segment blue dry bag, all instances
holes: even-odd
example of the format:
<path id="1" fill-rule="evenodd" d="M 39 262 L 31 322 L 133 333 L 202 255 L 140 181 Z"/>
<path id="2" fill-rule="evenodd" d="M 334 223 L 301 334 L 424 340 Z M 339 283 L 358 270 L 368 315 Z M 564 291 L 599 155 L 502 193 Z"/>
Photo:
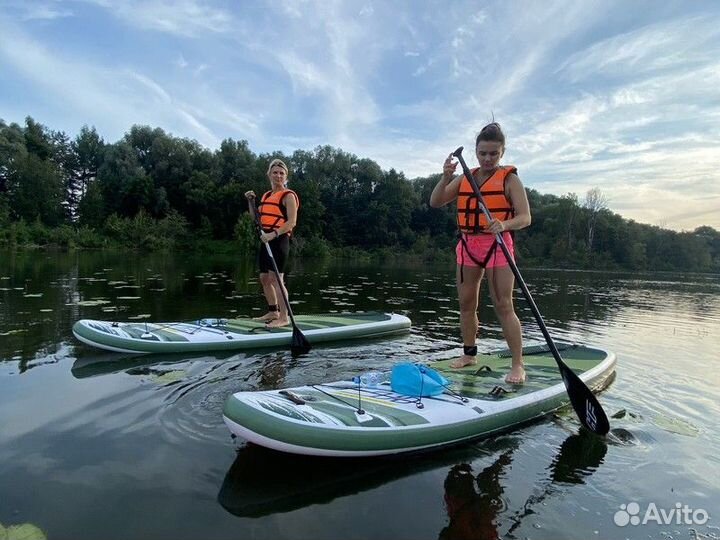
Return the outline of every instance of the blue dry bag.
<path id="1" fill-rule="evenodd" d="M 413 363 L 399 363 L 393 367 L 391 375 L 391 387 L 393 391 L 399 394 L 415 397 L 425 397 L 438 395 L 444 392 L 446 386 L 450 383 L 442 375 L 433 369 L 426 366 Z"/>

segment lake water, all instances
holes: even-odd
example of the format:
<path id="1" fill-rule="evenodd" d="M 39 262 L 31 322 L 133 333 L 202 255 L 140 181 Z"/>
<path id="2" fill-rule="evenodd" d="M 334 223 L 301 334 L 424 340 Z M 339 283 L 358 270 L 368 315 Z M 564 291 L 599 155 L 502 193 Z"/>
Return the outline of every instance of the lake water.
<path id="1" fill-rule="evenodd" d="M 40 527 L 50 539 L 240 539 L 393 539 L 530 538 L 535 539 L 720 538 L 720 437 L 717 430 L 720 407 L 720 276 L 550 271 L 520 268 L 554 338 L 597 345 L 614 351 L 618 356 L 617 379 L 599 398 L 612 421 L 607 440 L 585 434 L 571 409 L 499 436 L 415 457 L 355 460 L 306 458 L 275 453 L 232 439 L 221 418 L 223 401 L 234 391 L 327 382 L 410 358 L 432 360 L 450 358 L 460 353 L 453 266 L 440 264 L 374 264 L 298 261 L 288 280 L 295 313 L 353 310 L 384 310 L 407 314 L 413 321 L 412 333 L 386 340 L 319 347 L 303 358 L 292 359 L 287 350 L 266 350 L 249 353 L 135 357 L 92 350 L 73 339 L 70 326 L 80 318 L 163 321 L 262 314 L 264 304 L 252 265 L 227 257 L 117 253 L 1 253 L 0 268 L 0 529 L 28 522 Z M 481 309 L 481 350 L 505 345 L 485 293 Z M 527 345 L 543 339 L 524 300 L 517 299 Z"/>

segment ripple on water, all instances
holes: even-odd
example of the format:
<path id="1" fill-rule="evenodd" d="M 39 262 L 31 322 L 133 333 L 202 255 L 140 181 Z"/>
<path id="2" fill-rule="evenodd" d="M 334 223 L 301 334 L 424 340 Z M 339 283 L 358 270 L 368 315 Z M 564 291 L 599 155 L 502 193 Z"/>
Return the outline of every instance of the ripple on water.
<path id="1" fill-rule="evenodd" d="M 216 363 L 196 362 L 185 371 L 180 379 L 168 379 L 163 389 L 167 392 L 157 413 L 164 434 L 171 442 L 181 444 L 189 439 L 197 441 L 216 440 L 227 435 L 222 419 L 222 410 L 225 401 L 230 394 L 241 389 L 249 389 L 257 386 L 252 382 L 248 382 L 256 376 L 257 367 L 246 360 L 235 361 L 228 359 Z M 165 382 L 161 377 L 160 382 Z"/>

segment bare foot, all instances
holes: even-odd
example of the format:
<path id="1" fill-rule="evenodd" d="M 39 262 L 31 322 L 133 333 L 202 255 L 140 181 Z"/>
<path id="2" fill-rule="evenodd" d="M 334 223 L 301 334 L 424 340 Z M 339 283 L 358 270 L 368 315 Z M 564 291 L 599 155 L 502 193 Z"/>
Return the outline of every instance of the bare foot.
<path id="1" fill-rule="evenodd" d="M 476 357 L 467 355 L 462 355 L 461 357 L 450 362 L 449 367 L 457 369 L 470 365 L 474 365 L 478 363 Z"/>
<path id="2" fill-rule="evenodd" d="M 267 328 L 276 328 L 283 327 L 289 325 L 289 320 L 287 319 L 283 319 L 277 318 L 265 324 Z"/>
<path id="3" fill-rule="evenodd" d="M 505 382 L 512 384 L 524 384 L 526 377 L 525 369 L 521 366 L 513 366 L 508 374 L 505 378 Z"/>
<path id="4" fill-rule="evenodd" d="M 278 316 L 277 312 L 271 311 L 262 316 L 253 318 L 253 320 L 258 321 L 266 322 L 274 320 L 278 318 Z"/>

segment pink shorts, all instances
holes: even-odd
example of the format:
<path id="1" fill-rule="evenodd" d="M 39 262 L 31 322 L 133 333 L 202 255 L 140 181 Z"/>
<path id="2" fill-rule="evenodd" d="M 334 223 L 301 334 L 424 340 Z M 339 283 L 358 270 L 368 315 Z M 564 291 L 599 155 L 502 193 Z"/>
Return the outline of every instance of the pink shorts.
<path id="1" fill-rule="evenodd" d="M 510 266 L 500 245 L 498 243 L 491 254 L 488 253 L 495 242 L 495 235 L 487 234 L 480 234 L 478 235 L 463 235 L 463 237 L 458 243 L 456 247 L 456 260 L 458 265 L 472 267 L 478 267 L 487 259 L 484 267 L 488 268 Z M 503 232 L 502 235 L 504 242 L 514 260 L 514 244 L 512 236 L 509 232 Z M 463 245 L 463 238 L 467 248 Z"/>

